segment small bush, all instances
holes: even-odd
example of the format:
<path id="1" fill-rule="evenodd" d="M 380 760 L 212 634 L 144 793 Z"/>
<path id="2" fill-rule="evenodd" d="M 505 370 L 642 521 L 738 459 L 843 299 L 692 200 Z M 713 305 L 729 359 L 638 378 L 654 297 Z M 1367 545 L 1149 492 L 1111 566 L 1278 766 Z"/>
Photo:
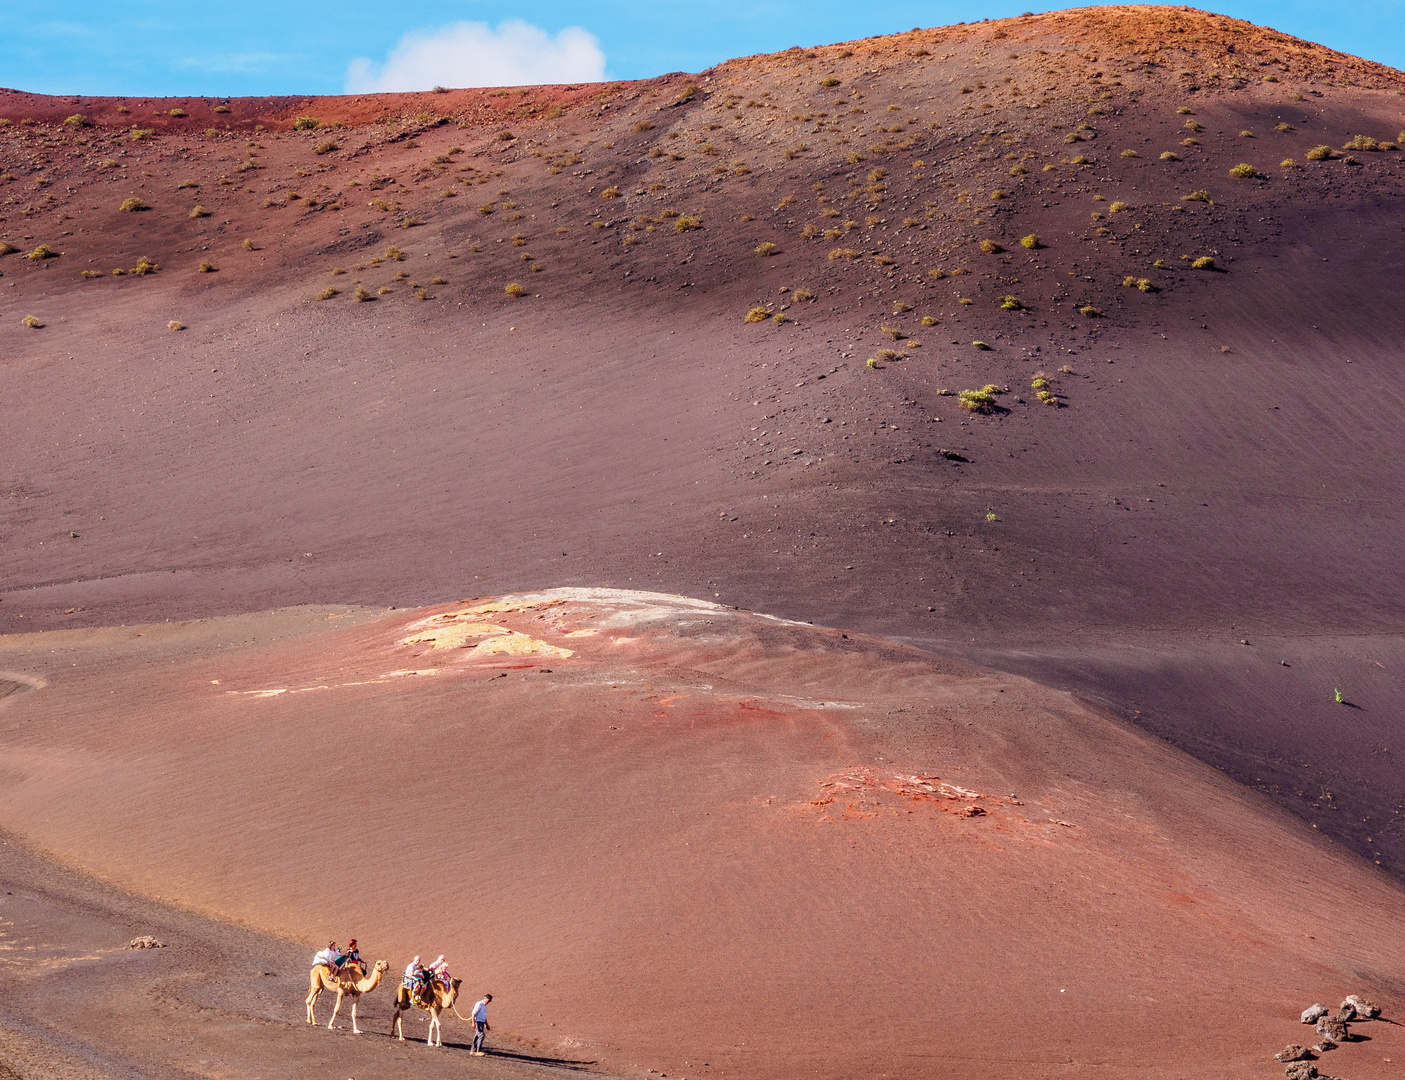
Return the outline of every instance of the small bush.
<path id="1" fill-rule="evenodd" d="M 612 186 L 605 189 L 601 192 L 601 198 L 610 199 L 619 198 L 621 194 L 620 189 L 616 186 Z"/>
<path id="2" fill-rule="evenodd" d="M 877 265 L 882 266 L 886 266 L 893 265 L 894 261 L 891 257 L 881 254 L 874 256 L 873 262 Z"/>
<path id="3" fill-rule="evenodd" d="M 128 271 L 129 274 L 140 276 L 144 276 L 154 273 L 160 269 L 160 265 L 144 255 L 138 258 L 137 264 Z"/>
<path id="4" fill-rule="evenodd" d="M 968 411 L 986 414 L 993 412 L 996 406 L 995 396 L 1003 391 L 994 384 L 988 384 L 979 390 L 969 389 L 959 391 L 957 395 L 960 407 Z"/>
<path id="5" fill-rule="evenodd" d="M 987 254 L 996 254 L 1004 251 L 1003 246 L 994 240 L 988 239 L 984 239 L 979 242 L 979 246 L 982 251 Z"/>
<path id="6" fill-rule="evenodd" d="M 927 316 L 923 316 L 921 320 L 921 325 L 925 327 L 929 327 L 937 325 L 938 321 L 935 317 L 929 315 Z"/>
<path id="7" fill-rule="evenodd" d="M 841 85 L 841 80 L 835 77 L 831 76 L 820 80 L 819 84 L 821 87 L 830 88 Z"/>
<path id="8" fill-rule="evenodd" d="M 1101 311 L 1092 305 L 1086 305 L 1079 308 L 1080 313 L 1086 317 L 1093 318 L 1101 316 Z"/>
<path id="9" fill-rule="evenodd" d="M 1117 213 L 1124 212 L 1129 208 L 1127 203 L 1120 201 L 1115 201 L 1110 205 L 1109 210 L 1110 213 Z"/>
<path id="10" fill-rule="evenodd" d="M 802 288 L 798 288 L 792 291 L 792 298 L 797 302 L 803 302 L 812 301 L 815 299 L 814 295 L 810 290 Z"/>
<path id="11" fill-rule="evenodd" d="M 1041 240 L 1037 234 L 1029 234 L 1020 240 L 1021 246 L 1030 250 L 1039 249 L 1042 245 Z"/>
<path id="12" fill-rule="evenodd" d="M 1300 164 L 1293 158 L 1285 158 L 1280 164 L 1280 168 L 1291 169 L 1299 168 Z"/>
<path id="13" fill-rule="evenodd" d="M 12 254 L 20 250 L 18 247 L 6 241 L 0 241 L 0 256 Z"/>
<path id="14" fill-rule="evenodd" d="M 1017 296 L 1008 295 L 1001 298 L 1000 306 L 1002 310 L 1013 311 L 1023 310 L 1024 306 Z"/>
<path id="15" fill-rule="evenodd" d="M 892 340 L 896 341 L 901 339 L 906 335 L 898 328 L 886 325 L 880 325 L 880 332 L 887 336 Z"/>
<path id="16" fill-rule="evenodd" d="M 295 130 L 313 130 L 319 127 L 321 122 L 316 118 L 309 116 L 298 116 L 294 123 Z"/>
<path id="17" fill-rule="evenodd" d="M 339 294 L 339 290 L 334 287 L 329 286 L 321 291 L 316 298 L 319 301 L 325 301 Z"/>
<path id="18" fill-rule="evenodd" d="M 80 276 L 85 280 L 101 277 L 102 275 L 97 271 L 85 269 L 80 272 Z"/>
<path id="19" fill-rule="evenodd" d="M 770 313 L 764 306 L 760 306 L 751 308 L 744 317 L 744 323 L 758 323 L 764 321 L 770 317 Z"/>
<path id="20" fill-rule="evenodd" d="M 862 254 L 858 250 L 845 248 L 837 248 L 831 250 L 828 254 L 828 258 L 832 260 L 841 259 L 856 259 Z"/>
<path id="21" fill-rule="evenodd" d="M 313 148 L 316 155 L 324 155 L 338 149 L 338 143 L 332 139 L 328 139 L 318 142 Z"/>
<path id="22" fill-rule="evenodd" d="M 75 114 L 68 117 L 64 120 L 64 125 L 75 127 L 83 127 L 88 126 L 88 119 L 82 114 Z"/>
<path id="23" fill-rule="evenodd" d="M 1254 138 L 1255 136 L 1251 130 L 1245 129 L 1239 132 L 1239 137 L 1244 138 Z"/>
<path id="24" fill-rule="evenodd" d="M 1230 175 L 1235 178 L 1255 178 L 1262 175 L 1253 165 L 1246 163 L 1240 163 L 1230 169 Z"/>
<path id="25" fill-rule="evenodd" d="M 1179 156 L 1173 152 L 1167 151 L 1160 154 L 1159 159 L 1164 162 L 1176 161 L 1180 160 Z"/>
<path id="26" fill-rule="evenodd" d="M 1193 260 L 1191 264 L 1193 269 L 1202 270 L 1214 270 L 1216 266 L 1214 258 L 1209 256 L 1203 256 Z"/>
<path id="27" fill-rule="evenodd" d="M 37 261 L 51 258 L 58 257 L 58 253 L 46 244 L 40 244 L 30 251 L 27 256 L 30 260 Z"/>
<path id="28" fill-rule="evenodd" d="M 769 242 L 763 242 L 755 247 L 754 254 L 759 257 L 768 257 L 776 253 L 778 249 L 776 244 Z"/>
<path id="29" fill-rule="evenodd" d="M 525 295 L 526 291 L 520 284 L 515 282 L 507 284 L 504 290 L 507 295 L 514 298 L 519 298 Z"/>
<path id="30" fill-rule="evenodd" d="M 384 253 L 384 258 L 393 261 L 404 261 L 405 255 L 397 246 L 388 246 Z"/>
<path id="31" fill-rule="evenodd" d="M 31 314 L 23 316 L 20 321 L 23 326 L 32 329 L 36 329 L 40 328 L 45 324 L 35 316 Z"/>
<path id="32" fill-rule="evenodd" d="M 1193 115 L 1192 110 L 1186 106 L 1181 106 L 1176 109 L 1176 115 Z"/>
<path id="33" fill-rule="evenodd" d="M 779 311 L 771 316 L 773 322 L 777 325 L 781 325 L 790 321 L 790 317 L 783 311 Z"/>
<path id="34" fill-rule="evenodd" d="M 213 263 L 207 260 L 199 263 L 197 270 L 201 273 L 212 273 L 217 271 L 217 269 Z"/>
<path id="35" fill-rule="evenodd" d="M 1295 130 L 1293 126 L 1286 122 L 1281 122 L 1275 126 L 1274 130 L 1283 133 L 1288 133 Z"/>
<path id="36" fill-rule="evenodd" d="M 358 285 L 354 291 L 353 296 L 356 302 L 366 302 L 373 299 L 372 294 L 362 285 Z"/>
<path id="37" fill-rule="evenodd" d="M 1376 139 L 1366 136 L 1357 134 L 1344 145 L 1342 149 L 1357 151 L 1375 151 L 1379 149 L 1380 145 Z"/>
<path id="38" fill-rule="evenodd" d="M 700 219 L 696 217 L 687 215 L 680 215 L 674 223 L 674 232 L 681 234 L 691 230 L 702 229 L 702 223 Z"/>
<path id="39" fill-rule="evenodd" d="M 1336 156 L 1336 152 L 1329 146 L 1325 145 L 1319 145 L 1309 150 L 1305 155 L 1308 161 L 1324 161 Z"/>
<path id="40" fill-rule="evenodd" d="M 184 330 L 186 328 L 184 324 L 176 320 L 170 320 L 167 324 L 168 330 L 175 332 Z"/>
<path id="41" fill-rule="evenodd" d="M 248 251 L 253 251 L 257 250 L 257 246 L 252 239 L 247 238 L 242 241 L 241 247 Z"/>
<path id="42" fill-rule="evenodd" d="M 1136 286 L 1138 290 L 1144 293 L 1151 293 L 1159 291 L 1157 286 L 1153 282 L 1148 279 L 1143 278 L 1136 281 Z"/>
<path id="43" fill-rule="evenodd" d="M 1078 155 L 1071 159 L 1068 163 L 1073 165 L 1082 166 L 1087 166 L 1092 164 L 1092 160 L 1087 157 L 1082 155 Z"/>
<path id="44" fill-rule="evenodd" d="M 901 360 L 905 358 L 905 354 L 899 350 L 889 348 L 885 348 L 878 351 L 868 362 L 869 366 L 875 366 L 879 363 Z"/>
<path id="45" fill-rule="evenodd" d="M 212 111 L 219 114 L 226 114 L 231 111 L 229 107 L 223 103 L 214 107 Z"/>
<path id="46" fill-rule="evenodd" d="M 1208 191 L 1201 189 L 1182 196 L 1182 201 L 1196 201 L 1211 204 L 1212 200 Z"/>
<path id="47" fill-rule="evenodd" d="M 1015 165 L 1009 169 L 1008 175 L 1015 177 L 1025 175 L 1027 174 L 1027 170 L 1021 165 Z"/>
<path id="48" fill-rule="evenodd" d="M 206 210 L 203 206 L 197 205 L 189 212 L 189 218 L 194 219 L 206 217 L 210 216 L 210 212 Z"/>
<path id="49" fill-rule="evenodd" d="M 990 351 L 992 347 L 983 341 L 979 340 L 975 340 L 971 343 L 974 348 L 983 351 Z"/>
<path id="50" fill-rule="evenodd" d="M 183 118 L 188 114 L 182 109 L 177 107 L 169 110 L 168 115 L 175 118 Z"/>
<path id="51" fill-rule="evenodd" d="M 435 286 L 443 285 L 447 283 L 445 278 L 441 276 L 436 276 L 430 280 L 430 285 Z"/>
<path id="52" fill-rule="evenodd" d="M 139 198 L 135 197 L 129 197 L 120 204 L 119 211 L 124 212 L 136 212 L 148 209 L 147 205 Z"/>

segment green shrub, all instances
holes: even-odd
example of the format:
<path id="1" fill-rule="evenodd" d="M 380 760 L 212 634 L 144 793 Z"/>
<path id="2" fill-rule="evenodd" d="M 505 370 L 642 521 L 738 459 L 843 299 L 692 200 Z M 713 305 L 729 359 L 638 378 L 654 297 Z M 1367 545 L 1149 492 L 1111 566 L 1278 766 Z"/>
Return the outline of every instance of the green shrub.
<path id="1" fill-rule="evenodd" d="M 317 143 L 313 148 L 316 155 L 324 155 L 338 149 L 338 143 L 332 139 L 328 139 Z"/>
<path id="2" fill-rule="evenodd" d="M 8 255 L 19 251 L 21 249 L 7 241 L 0 241 L 0 256 Z"/>
<path id="3" fill-rule="evenodd" d="M 927 316 L 923 316 L 921 320 L 921 326 L 928 327 L 936 325 L 939 320 L 929 315 Z"/>
<path id="4" fill-rule="evenodd" d="M 44 324 L 35 316 L 31 314 L 23 316 L 20 321 L 22 325 L 28 328 L 33 329 L 41 328 Z"/>
<path id="5" fill-rule="evenodd" d="M 1342 147 L 1346 150 L 1363 151 L 1375 151 L 1380 149 L 1380 145 L 1376 139 L 1366 136 L 1357 134 Z"/>
<path id="6" fill-rule="evenodd" d="M 674 232 L 681 234 L 691 230 L 702 229 L 702 223 L 700 219 L 696 217 L 687 215 L 680 215 L 674 223 Z"/>
<path id="7" fill-rule="evenodd" d="M 959 406 L 968 411 L 987 414 L 993 412 L 996 405 L 995 396 L 1003 391 L 994 384 L 988 384 L 979 390 L 969 389 L 959 391 L 957 395 Z"/>
<path id="8" fill-rule="evenodd" d="M 1136 281 L 1136 286 L 1138 290 L 1144 293 L 1150 293 L 1159 291 L 1158 287 L 1148 279 L 1143 278 Z"/>
<path id="9" fill-rule="evenodd" d="M 841 259 L 857 259 L 861 254 L 857 249 L 835 248 L 828 253 L 828 258 L 832 260 Z"/>
<path id="10" fill-rule="evenodd" d="M 207 260 L 202 260 L 197 267 L 197 271 L 201 273 L 210 273 L 217 272 L 217 269 L 213 263 Z"/>
<path id="11" fill-rule="evenodd" d="M 979 246 L 982 251 L 987 254 L 996 254 L 1004 251 L 1003 246 L 994 240 L 988 239 L 984 239 L 979 242 Z"/>
<path id="12" fill-rule="evenodd" d="M 1230 175 L 1235 178 L 1255 178 L 1261 175 L 1259 171 L 1252 165 L 1247 163 L 1240 163 L 1230 169 Z"/>
<path id="13" fill-rule="evenodd" d="M 189 213 L 189 218 L 196 219 L 210 216 L 210 212 L 200 205 L 196 205 Z"/>
<path id="14" fill-rule="evenodd" d="M 1101 316 L 1101 311 L 1092 305 L 1086 305 L 1079 308 L 1080 313 L 1086 317 L 1093 318 Z"/>
<path id="15" fill-rule="evenodd" d="M 325 301 L 339 294 L 339 290 L 329 286 L 320 292 L 316 299 L 320 301 Z"/>
<path id="16" fill-rule="evenodd" d="M 154 273 L 160 269 L 159 264 L 155 262 L 147 256 L 144 255 L 138 258 L 137 264 L 128 271 L 129 274 L 140 276 L 144 276 Z"/>
<path id="17" fill-rule="evenodd" d="M 775 254 L 778 249 L 776 244 L 769 242 L 763 242 L 754 249 L 754 254 L 759 257 L 767 257 Z"/>
<path id="18" fill-rule="evenodd" d="M 294 123 L 295 130 L 312 130 L 318 128 L 321 122 L 316 118 L 309 116 L 298 116 Z"/>
<path id="19" fill-rule="evenodd" d="M 75 127 L 81 127 L 88 126 L 88 119 L 82 114 L 75 114 L 68 117 L 64 120 L 64 125 Z"/>
<path id="20" fill-rule="evenodd" d="M 1182 196 L 1182 201 L 1197 201 L 1209 204 L 1213 202 L 1208 191 L 1201 189 Z"/>
<path id="21" fill-rule="evenodd" d="M 1292 169 L 1299 168 L 1300 164 L 1293 158 L 1286 158 L 1280 163 L 1280 167 L 1287 169 Z"/>
<path id="22" fill-rule="evenodd" d="M 519 298 L 525 295 L 526 290 L 518 283 L 509 283 L 504 290 L 507 295 L 514 298 Z"/>
<path id="23" fill-rule="evenodd" d="M 1041 240 L 1037 234 L 1029 234 L 1021 239 L 1020 244 L 1025 248 L 1031 250 L 1041 248 Z"/>
<path id="24" fill-rule="evenodd" d="M 1214 270 L 1216 267 L 1214 258 L 1209 256 L 1203 256 L 1193 260 L 1191 264 L 1193 269 L 1202 270 Z"/>
<path id="25" fill-rule="evenodd" d="M 1002 310 L 1013 311 L 1023 310 L 1024 306 L 1017 296 L 1007 295 L 1001 298 L 1000 306 Z"/>
<path id="26" fill-rule="evenodd" d="M 1325 145 L 1318 145 L 1307 152 L 1305 156 L 1310 161 L 1324 161 L 1336 156 L 1336 152 L 1329 146 Z"/>
<path id="27" fill-rule="evenodd" d="M 147 205 L 139 198 L 135 197 L 129 197 L 120 204 L 119 211 L 124 212 L 135 212 L 148 209 Z"/>
<path id="28" fill-rule="evenodd" d="M 1139 155 L 1137 151 L 1133 149 L 1125 149 L 1121 152 L 1121 156 L 1125 158 L 1137 158 Z"/>
<path id="29" fill-rule="evenodd" d="M 28 253 L 27 257 L 31 260 L 37 261 L 51 258 L 58 257 L 58 253 L 46 244 L 40 244 Z"/>
<path id="30" fill-rule="evenodd" d="M 763 306 L 757 306 L 749 310 L 744 318 L 744 323 L 758 323 L 766 320 L 770 316 L 770 312 Z"/>
<path id="31" fill-rule="evenodd" d="M 133 127 L 130 131 L 129 136 L 132 141 L 145 141 L 149 139 L 152 134 L 152 129 L 142 129 L 138 127 Z"/>
<path id="32" fill-rule="evenodd" d="M 983 351 L 990 351 L 992 347 L 983 341 L 979 340 L 975 340 L 971 343 L 974 348 Z"/>
<path id="33" fill-rule="evenodd" d="M 1160 161 L 1167 162 L 1178 161 L 1180 160 L 1179 155 L 1169 151 L 1165 151 L 1160 154 Z"/>
<path id="34" fill-rule="evenodd" d="M 178 107 L 169 110 L 168 115 L 175 118 L 183 118 L 188 114 L 182 109 Z"/>
<path id="35" fill-rule="evenodd" d="M 820 80 L 820 86 L 827 88 L 829 88 L 841 85 L 841 80 L 831 76 Z"/>

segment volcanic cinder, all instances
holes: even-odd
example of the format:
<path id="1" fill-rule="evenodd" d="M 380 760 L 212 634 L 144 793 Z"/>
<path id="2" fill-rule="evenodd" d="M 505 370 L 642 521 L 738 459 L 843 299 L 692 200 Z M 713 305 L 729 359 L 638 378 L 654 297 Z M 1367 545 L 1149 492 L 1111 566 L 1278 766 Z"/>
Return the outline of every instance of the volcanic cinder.
<path id="1" fill-rule="evenodd" d="M 1402 664 L 1400 293 L 1405 74 L 1272 31 L 1181 7 L 1095 7 L 737 59 L 700 74 L 603 85 L 296 99 L 59 98 L 0 90 L 0 321 L 7 407 L 0 417 L 0 626 L 14 686 L 0 729 L 2 822 L 24 841 L 120 886 L 311 943 L 338 917 L 402 952 L 442 939 L 520 1003 L 506 1027 L 559 1054 L 567 1032 L 609 1067 L 787 1076 L 926 1071 L 935 1054 L 978 1076 L 1115 1070 L 1240 1074 L 1293 1036 L 1270 1026 L 1350 978 L 1388 1000 L 1405 857 L 1398 737 Z M 620 645 L 616 688 L 579 682 L 609 669 L 599 637 L 479 687 L 483 642 L 398 659 L 398 632 L 455 596 L 535 596 L 554 587 L 668 593 L 690 629 Z M 348 842 L 366 874 L 422 881 L 434 903 L 411 909 L 378 887 L 348 897 L 292 870 Z M 502 615 L 517 633 L 593 604 L 619 615 L 634 602 L 591 591 Z M 680 735 L 685 706 L 648 700 L 648 687 L 702 695 L 705 735 Z M 938 784 L 982 792 L 974 818 Z"/>

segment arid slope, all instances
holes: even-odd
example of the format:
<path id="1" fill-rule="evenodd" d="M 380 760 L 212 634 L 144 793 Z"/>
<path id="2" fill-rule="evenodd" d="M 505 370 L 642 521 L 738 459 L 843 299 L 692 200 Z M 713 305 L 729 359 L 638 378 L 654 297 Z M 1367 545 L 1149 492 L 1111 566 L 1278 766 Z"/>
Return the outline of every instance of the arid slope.
<path id="1" fill-rule="evenodd" d="M 1405 864 L 1397 754 L 1402 646 L 1400 391 L 1401 153 L 1388 146 L 1405 126 L 1401 74 L 1242 22 L 1174 7 L 1106 7 L 934 30 L 730 62 L 698 75 L 602 86 L 333 99 L 164 101 L 0 96 L 0 235 L 20 250 L 0 260 L 5 386 L 0 623 L 14 630 L 233 613 L 302 602 L 417 605 L 453 595 L 568 584 L 655 588 L 917 641 L 1084 691 L 1271 796 L 1396 875 Z M 963 413 L 952 390 L 1004 387 L 990 415 Z M 1041 373 L 1063 406 L 1040 405 L 1033 382 Z"/>

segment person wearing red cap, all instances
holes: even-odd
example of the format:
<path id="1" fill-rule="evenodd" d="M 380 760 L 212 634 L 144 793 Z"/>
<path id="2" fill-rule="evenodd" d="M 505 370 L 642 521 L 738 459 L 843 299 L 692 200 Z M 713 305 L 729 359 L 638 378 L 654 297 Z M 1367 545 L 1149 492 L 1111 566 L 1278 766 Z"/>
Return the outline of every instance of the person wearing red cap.
<path id="1" fill-rule="evenodd" d="M 357 940 L 353 938 L 348 943 L 344 952 L 336 957 L 334 972 L 348 963 L 357 966 L 364 974 L 365 966 L 360 956 Z"/>

